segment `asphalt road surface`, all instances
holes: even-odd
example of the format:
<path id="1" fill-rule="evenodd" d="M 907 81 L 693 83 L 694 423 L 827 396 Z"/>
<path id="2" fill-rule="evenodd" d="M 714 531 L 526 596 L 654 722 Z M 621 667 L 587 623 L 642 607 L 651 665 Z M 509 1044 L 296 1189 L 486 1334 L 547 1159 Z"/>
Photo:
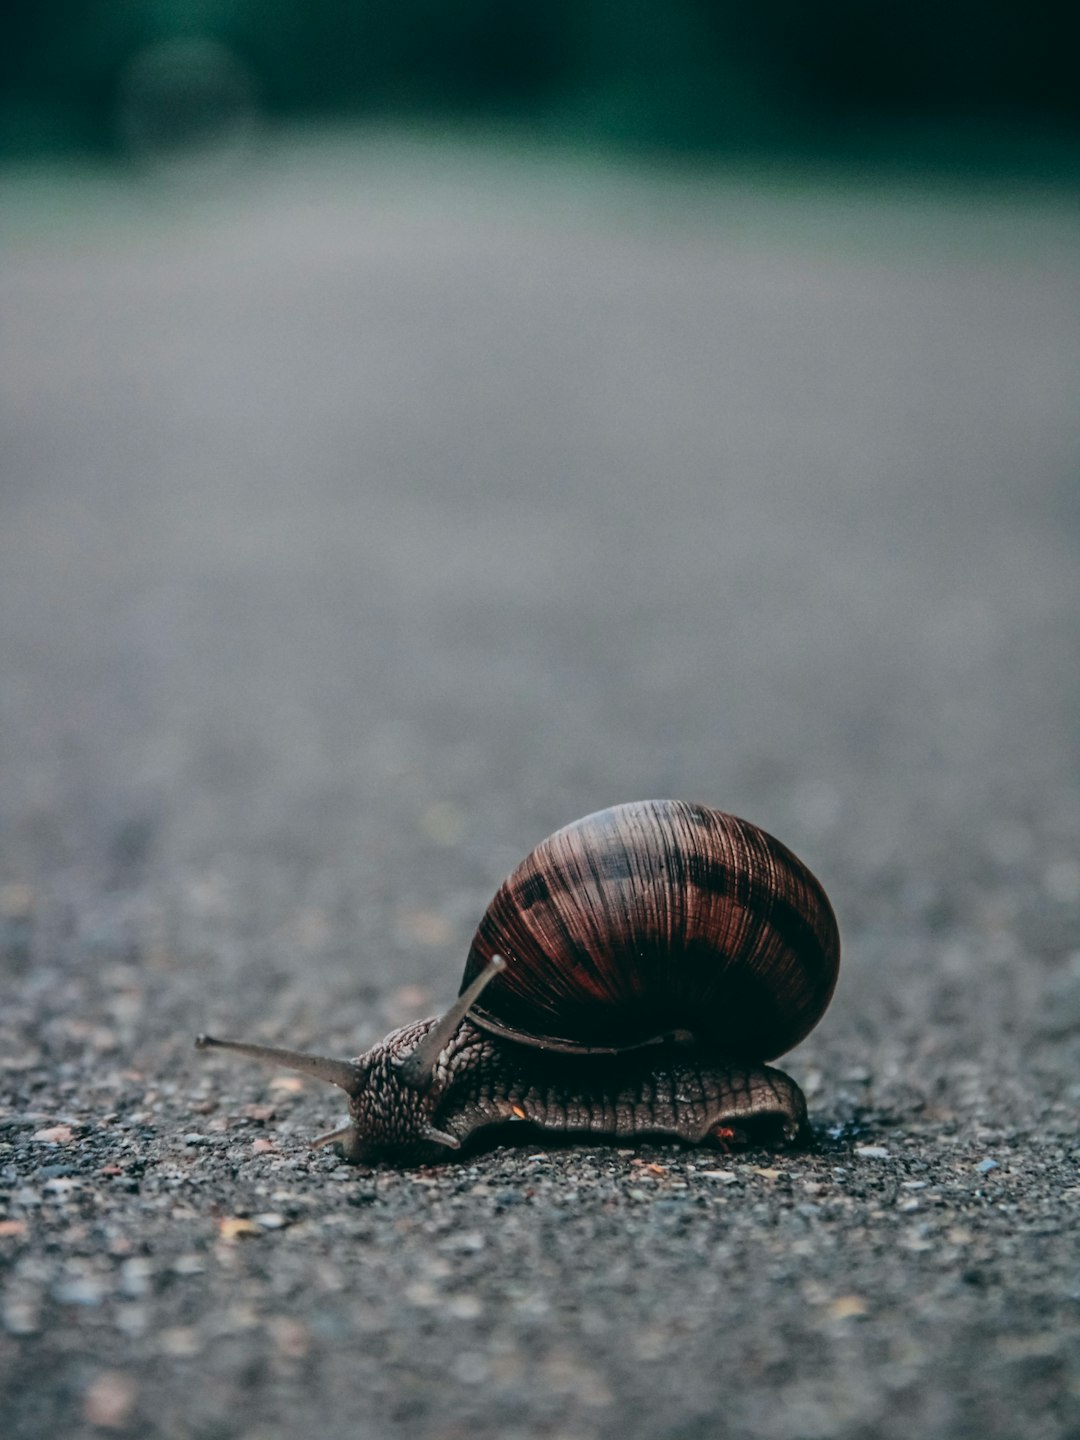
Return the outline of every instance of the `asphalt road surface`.
<path id="1" fill-rule="evenodd" d="M 0 1264 L 0 1429 L 7 1440 L 108 1435 L 208 1439 L 675 1440 L 961 1437 L 1048 1440 L 1080 1434 L 1080 930 L 1079 666 L 1080 226 L 1071 196 L 1003 188 L 650 174 L 385 138 L 283 146 L 230 185 L 180 186 L 120 176 L 7 176 L 0 220 Z M 807 1154 L 524 1144 L 422 1171 L 359 1171 L 306 1144 L 343 1112 L 337 1092 L 191 1049 L 203 1028 L 349 1055 L 452 997 L 473 928 L 504 873 L 555 826 L 611 802 L 662 795 L 702 800 L 756 820 L 800 852 L 830 890 L 845 938 L 841 983 L 829 1014 L 786 1064 L 808 1094 L 817 1145 Z"/>

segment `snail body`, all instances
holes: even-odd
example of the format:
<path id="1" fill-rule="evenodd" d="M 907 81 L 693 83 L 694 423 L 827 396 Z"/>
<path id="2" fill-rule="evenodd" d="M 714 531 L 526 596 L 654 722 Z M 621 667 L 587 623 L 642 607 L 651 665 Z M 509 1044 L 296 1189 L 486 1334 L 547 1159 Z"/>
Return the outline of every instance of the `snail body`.
<path id="1" fill-rule="evenodd" d="M 711 808 L 679 801 L 646 801 L 613 807 L 567 825 L 536 847 L 503 883 L 481 920 L 469 952 L 458 998 L 445 1015 L 398 1029 L 355 1060 L 345 1061 L 200 1036 L 196 1045 L 229 1049 L 279 1063 L 338 1085 L 349 1095 L 350 1123 L 315 1142 L 336 1145 L 347 1160 L 413 1163 L 445 1157 L 488 1128 L 524 1122 L 531 1128 L 623 1143 L 643 1136 L 672 1137 L 687 1143 L 737 1143 L 758 1139 L 798 1143 L 808 1135 L 805 1101 L 794 1080 L 765 1063 L 796 1045 L 819 1020 L 831 998 L 839 965 L 839 936 L 833 911 L 819 882 L 787 848 L 754 825 Z"/>

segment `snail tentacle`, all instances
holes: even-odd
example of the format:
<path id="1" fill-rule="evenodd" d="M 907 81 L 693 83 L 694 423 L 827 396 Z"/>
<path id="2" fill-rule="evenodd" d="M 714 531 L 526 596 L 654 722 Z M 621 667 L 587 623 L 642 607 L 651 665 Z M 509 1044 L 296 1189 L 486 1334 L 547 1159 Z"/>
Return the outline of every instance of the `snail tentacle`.
<path id="1" fill-rule="evenodd" d="M 355 1096 L 364 1084 L 364 1071 L 355 1062 L 316 1055 L 285 1048 L 218 1038 L 200 1033 L 195 1040 L 195 1048 L 225 1050 L 294 1070 L 315 1079 L 336 1085 L 351 1096 Z"/>

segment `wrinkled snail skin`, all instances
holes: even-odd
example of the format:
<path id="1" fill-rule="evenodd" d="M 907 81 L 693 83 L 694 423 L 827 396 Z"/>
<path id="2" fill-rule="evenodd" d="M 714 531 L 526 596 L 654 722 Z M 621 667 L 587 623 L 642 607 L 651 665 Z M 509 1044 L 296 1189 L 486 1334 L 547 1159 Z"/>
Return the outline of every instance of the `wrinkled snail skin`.
<path id="1" fill-rule="evenodd" d="M 433 1021 L 424 1021 L 395 1033 L 369 1054 L 365 1085 L 350 1101 L 351 1124 L 333 1136 L 346 1159 L 362 1162 L 383 1158 L 414 1164 L 439 1159 L 485 1130 L 522 1123 L 542 1131 L 626 1143 L 649 1137 L 677 1139 L 689 1144 L 736 1143 L 754 1138 L 804 1143 L 809 1134 L 803 1093 L 785 1073 L 767 1066 L 732 1063 L 685 1044 L 650 1045 L 620 1054 L 580 1055 L 544 1051 L 497 1039 L 465 1018 L 440 1058 L 431 1088 L 423 1097 L 401 1084 L 394 1067 L 394 1055 L 407 1053 Z M 425 1132 L 437 1134 L 440 1140 L 417 1139 Z"/>
<path id="2" fill-rule="evenodd" d="M 755 1134 L 792 1141 L 807 1139 L 806 1105 L 797 1085 L 781 1072 L 765 1066 L 732 1065 L 674 1045 L 573 1060 L 555 1053 L 531 1058 L 526 1069 L 506 1046 L 493 1045 L 486 1039 L 483 1052 L 435 1119 L 438 1126 L 464 1140 L 476 1130 L 518 1120 L 553 1134 L 582 1135 L 626 1144 L 647 1137 L 666 1137 L 692 1144 L 733 1142 Z"/>
<path id="3" fill-rule="evenodd" d="M 572 823 L 537 846 L 503 884 L 482 919 L 468 956 L 460 997 L 444 1016 L 402 1027 L 352 1062 L 203 1037 L 196 1041 L 289 1066 L 337 1085 L 349 1095 L 350 1123 L 315 1143 L 334 1144 L 348 1161 L 414 1163 L 445 1159 L 493 1126 L 513 1138 L 514 1128 L 624 1143 L 650 1136 L 692 1144 L 805 1143 L 810 1135 L 804 1097 L 793 1079 L 764 1063 L 797 1044 L 820 1018 L 832 995 L 839 963 L 839 937 L 833 912 L 820 884 L 790 851 L 755 826 L 710 808 L 671 800 L 622 805 Z"/>

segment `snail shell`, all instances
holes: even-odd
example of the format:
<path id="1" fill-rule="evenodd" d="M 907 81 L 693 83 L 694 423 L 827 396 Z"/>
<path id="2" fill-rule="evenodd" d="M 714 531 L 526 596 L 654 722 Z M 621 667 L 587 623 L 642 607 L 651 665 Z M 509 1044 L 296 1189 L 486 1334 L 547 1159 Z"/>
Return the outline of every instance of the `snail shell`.
<path id="1" fill-rule="evenodd" d="M 497 953 L 509 961 L 470 1010 L 470 1019 L 485 1029 L 526 1044 L 567 1051 L 614 1051 L 633 1047 L 673 1032 L 690 1032 L 696 1041 L 731 1057 L 765 1061 L 783 1054 L 804 1038 L 825 1012 L 837 980 L 840 946 L 836 919 L 821 884 L 791 850 L 753 824 L 699 804 L 661 799 L 620 805 L 576 820 L 540 843 L 506 879 L 486 911 L 470 948 L 461 988 L 463 992 Z"/>

